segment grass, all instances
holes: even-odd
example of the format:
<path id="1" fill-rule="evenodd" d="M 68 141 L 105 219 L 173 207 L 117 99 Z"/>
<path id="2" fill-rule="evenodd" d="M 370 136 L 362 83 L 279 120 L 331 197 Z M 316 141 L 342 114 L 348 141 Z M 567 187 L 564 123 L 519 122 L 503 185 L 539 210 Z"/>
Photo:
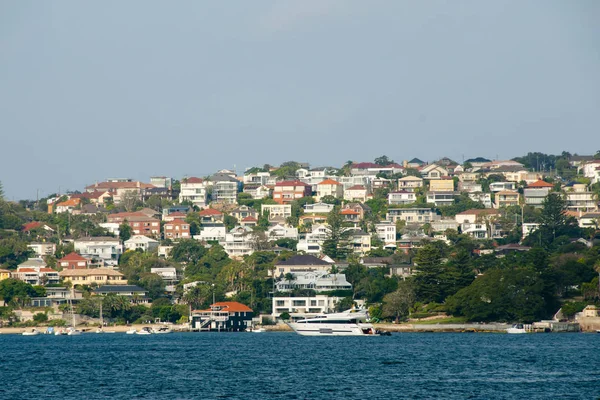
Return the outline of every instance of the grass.
<path id="1" fill-rule="evenodd" d="M 419 321 L 412 321 L 411 323 L 415 325 L 424 325 L 447 324 L 462 324 L 467 322 L 467 321 L 466 317 L 449 317 L 447 318 L 435 319 L 431 320 Z"/>

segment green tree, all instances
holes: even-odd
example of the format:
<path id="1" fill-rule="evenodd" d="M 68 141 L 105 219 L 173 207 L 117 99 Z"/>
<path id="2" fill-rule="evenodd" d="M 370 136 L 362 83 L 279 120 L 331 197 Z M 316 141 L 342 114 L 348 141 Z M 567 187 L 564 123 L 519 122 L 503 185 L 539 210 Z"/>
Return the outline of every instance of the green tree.
<path id="1" fill-rule="evenodd" d="M 12 303 L 18 306 L 25 306 L 28 300 L 32 297 L 36 297 L 37 293 L 32 285 L 26 283 L 14 278 L 8 278 L 0 281 L 0 298 L 4 300 L 7 303 Z"/>
<path id="2" fill-rule="evenodd" d="M 382 166 L 386 166 L 394 163 L 394 161 L 390 159 L 385 155 L 375 158 L 374 163 Z"/>
<path id="3" fill-rule="evenodd" d="M 165 291 L 165 283 L 161 276 L 157 274 L 153 273 L 142 273 L 137 284 L 148 291 L 148 297 L 153 300 L 158 298 L 164 295 Z"/>
<path id="4" fill-rule="evenodd" d="M 130 239 L 133 234 L 133 230 L 129 224 L 125 220 L 123 223 L 119 225 L 119 237 L 123 242 Z"/>
<path id="5" fill-rule="evenodd" d="M 197 284 L 197 285 L 189 289 L 184 293 L 183 297 L 183 301 L 190 305 L 194 309 L 199 309 L 208 306 L 210 300 L 213 292 L 213 287 L 209 285 L 205 284 Z"/>
<path id="6" fill-rule="evenodd" d="M 415 285 L 415 291 L 419 300 L 425 302 L 442 302 L 444 299 L 444 290 L 442 276 L 443 269 L 442 262 L 444 255 L 443 248 L 433 243 L 429 243 L 421 247 L 417 252 L 414 258 L 414 262 L 417 269 L 414 279 Z"/>
<path id="7" fill-rule="evenodd" d="M 384 296 L 383 301 L 383 307 L 382 309 L 384 317 L 394 317 L 397 323 L 399 320 L 409 316 L 411 308 L 415 305 L 416 297 L 413 282 L 409 280 L 398 282 L 398 289 L 395 291 Z"/>
<path id="8" fill-rule="evenodd" d="M 48 322 L 48 317 L 47 313 L 37 313 L 33 315 L 33 320 L 36 324 L 40 324 Z"/>
<path id="9" fill-rule="evenodd" d="M 334 259 L 340 259 L 345 258 L 348 253 L 348 239 L 351 233 L 344 222 L 338 206 L 335 206 L 333 210 L 328 213 L 327 222 L 329 229 L 327 236 L 323 243 L 322 250 L 323 253 Z"/>
<path id="10" fill-rule="evenodd" d="M 206 248 L 198 241 L 194 239 L 182 239 L 177 242 L 174 246 L 170 253 L 170 257 L 174 260 L 178 262 L 195 263 L 199 262 L 201 258 L 205 256 L 207 252 Z"/>
<path id="11" fill-rule="evenodd" d="M 567 219 L 566 211 L 567 207 L 565 199 L 558 193 L 549 193 L 544 200 L 542 206 L 542 211 L 540 216 L 541 228 L 545 229 L 552 234 L 552 238 L 556 240 L 557 232 L 566 225 Z"/>

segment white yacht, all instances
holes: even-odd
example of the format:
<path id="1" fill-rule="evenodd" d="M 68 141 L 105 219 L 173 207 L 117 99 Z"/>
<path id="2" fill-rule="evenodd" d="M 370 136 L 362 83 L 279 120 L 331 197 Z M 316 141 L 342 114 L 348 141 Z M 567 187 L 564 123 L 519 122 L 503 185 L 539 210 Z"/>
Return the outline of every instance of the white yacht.
<path id="1" fill-rule="evenodd" d="M 22 335 L 27 336 L 33 336 L 41 334 L 39 333 L 41 332 L 36 329 L 32 329 L 31 331 L 26 331 L 22 333 Z"/>
<path id="2" fill-rule="evenodd" d="M 507 333 L 512 334 L 522 334 L 527 333 L 523 324 L 516 324 L 511 327 L 512 328 L 507 328 Z"/>
<path id="3" fill-rule="evenodd" d="M 140 335 L 151 335 L 153 333 L 151 328 L 149 327 L 143 327 L 143 328 L 135 333 L 135 334 Z"/>
<path id="4" fill-rule="evenodd" d="M 369 316 L 366 310 L 360 310 L 352 309 L 343 312 L 337 313 L 317 315 L 315 317 L 288 323 L 288 325 L 297 333 L 301 335 L 310 336 L 373 336 L 380 333 L 375 330 L 372 324 L 368 322 Z"/>

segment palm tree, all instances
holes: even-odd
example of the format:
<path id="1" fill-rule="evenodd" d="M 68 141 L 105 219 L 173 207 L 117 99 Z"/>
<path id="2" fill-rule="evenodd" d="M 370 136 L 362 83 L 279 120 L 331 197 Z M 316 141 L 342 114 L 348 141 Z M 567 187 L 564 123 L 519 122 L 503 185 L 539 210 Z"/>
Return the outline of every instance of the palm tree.
<path id="1" fill-rule="evenodd" d="M 289 273 L 286 273 L 284 278 L 288 281 L 288 285 L 292 290 L 292 284 L 290 283 L 296 279 L 294 275 L 292 273 L 288 272 Z"/>

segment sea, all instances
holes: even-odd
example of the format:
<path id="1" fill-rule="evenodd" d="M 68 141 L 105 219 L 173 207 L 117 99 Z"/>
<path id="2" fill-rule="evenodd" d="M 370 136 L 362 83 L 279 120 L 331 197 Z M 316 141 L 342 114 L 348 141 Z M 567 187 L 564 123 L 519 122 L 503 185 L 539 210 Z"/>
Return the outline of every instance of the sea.
<path id="1" fill-rule="evenodd" d="M 396 333 L 389 337 L 305 337 L 288 332 L 260 333 L 176 333 L 164 335 L 88 334 L 77 336 L 36 336 L 0 335 L 0 399 L 365 399 L 600 399 L 600 334 L 536 334 L 516 335 L 484 333 Z"/>

